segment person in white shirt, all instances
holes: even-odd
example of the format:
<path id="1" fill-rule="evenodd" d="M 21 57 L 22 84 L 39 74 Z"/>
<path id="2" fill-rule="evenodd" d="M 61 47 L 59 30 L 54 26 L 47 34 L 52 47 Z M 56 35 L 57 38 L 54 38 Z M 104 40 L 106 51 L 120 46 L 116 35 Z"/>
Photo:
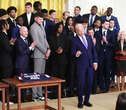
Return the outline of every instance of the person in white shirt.
<path id="1" fill-rule="evenodd" d="M 25 8 L 26 12 L 25 13 L 21 15 L 23 17 L 24 23 L 23 25 L 27 27 L 29 29 L 32 24 L 33 24 L 34 20 L 34 14 L 32 12 L 32 6 L 31 2 L 27 2 L 25 5 Z"/>

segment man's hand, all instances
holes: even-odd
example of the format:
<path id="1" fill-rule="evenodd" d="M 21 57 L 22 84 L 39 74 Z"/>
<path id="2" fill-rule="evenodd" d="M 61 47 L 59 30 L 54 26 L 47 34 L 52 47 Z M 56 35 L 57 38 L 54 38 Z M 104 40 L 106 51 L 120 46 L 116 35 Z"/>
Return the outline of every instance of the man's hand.
<path id="1" fill-rule="evenodd" d="M 60 46 L 56 51 L 58 54 L 62 54 L 63 50 Z"/>
<path id="2" fill-rule="evenodd" d="M 78 50 L 76 53 L 76 57 L 79 57 L 82 53 L 82 52 Z"/>
<path id="3" fill-rule="evenodd" d="M 33 43 L 29 46 L 32 48 L 34 48 L 36 45 L 37 44 L 35 40 L 34 42 L 31 42 Z"/>
<path id="4" fill-rule="evenodd" d="M 95 47 L 96 44 L 96 38 L 93 38 L 93 43 Z"/>
<path id="5" fill-rule="evenodd" d="M 48 49 L 45 55 L 45 57 L 47 60 L 50 55 L 51 51 L 52 50 Z"/>
<path id="6" fill-rule="evenodd" d="M 14 44 L 16 40 L 16 38 L 12 38 L 10 41 L 10 44 L 13 45 L 14 45 Z"/>
<path id="7" fill-rule="evenodd" d="M 93 67 L 95 71 L 97 70 L 98 66 L 98 64 L 97 63 L 93 63 Z"/>
<path id="8" fill-rule="evenodd" d="M 102 39 L 103 42 L 107 43 L 107 40 L 105 36 L 103 36 Z"/>
<path id="9" fill-rule="evenodd" d="M 122 54 L 124 57 L 126 55 L 126 51 L 121 51 L 120 54 Z"/>

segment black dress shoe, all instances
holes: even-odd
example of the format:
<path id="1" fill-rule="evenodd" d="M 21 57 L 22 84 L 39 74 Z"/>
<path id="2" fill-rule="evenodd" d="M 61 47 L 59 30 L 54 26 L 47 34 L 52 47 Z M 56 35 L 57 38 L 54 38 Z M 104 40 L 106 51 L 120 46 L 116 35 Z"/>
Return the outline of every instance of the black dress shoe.
<path id="1" fill-rule="evenodd" d="M 78 103 L 78 108 L 83 108 L 83 104 L 82 103 Z"/>
<path id="2" fill-rule="evenodd" d="M 92 104 L 88 102 L 84 102 L 84 105 L 90 107 L 94 106 Z"/>

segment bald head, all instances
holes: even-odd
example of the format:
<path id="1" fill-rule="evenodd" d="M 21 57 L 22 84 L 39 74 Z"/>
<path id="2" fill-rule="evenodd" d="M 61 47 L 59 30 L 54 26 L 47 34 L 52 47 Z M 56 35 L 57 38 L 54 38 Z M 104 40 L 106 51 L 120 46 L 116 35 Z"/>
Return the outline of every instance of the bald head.
<path id="1" fill-rule="evenodd" d="M 28 31 L 27 27 L 23 26 L 20 28 L 20 35 L 26 38 L 27 36 L 28 38 Z"/>
<path id="2" fill-rule="evenodd" d="M 82 36 L 84 35 L 84 28 L 82 24 L 80 23 L 78 24 L 77 25 L 76 23 L 75 28 L 77 35 Z"/>

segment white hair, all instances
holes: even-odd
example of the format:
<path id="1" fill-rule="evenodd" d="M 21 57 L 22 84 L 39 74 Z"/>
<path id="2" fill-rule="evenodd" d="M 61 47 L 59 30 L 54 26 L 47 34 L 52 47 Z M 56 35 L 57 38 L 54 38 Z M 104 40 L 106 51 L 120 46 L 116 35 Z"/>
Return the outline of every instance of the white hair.
<path id="1" fill-rule="evenodd" d="M 125 35 L 124 36 L 124 40 L 126 41 L 126 31 L 120 31 L 118 35 L 118 38 L 117 38 L 119 42 L 121 34 Z"/>

